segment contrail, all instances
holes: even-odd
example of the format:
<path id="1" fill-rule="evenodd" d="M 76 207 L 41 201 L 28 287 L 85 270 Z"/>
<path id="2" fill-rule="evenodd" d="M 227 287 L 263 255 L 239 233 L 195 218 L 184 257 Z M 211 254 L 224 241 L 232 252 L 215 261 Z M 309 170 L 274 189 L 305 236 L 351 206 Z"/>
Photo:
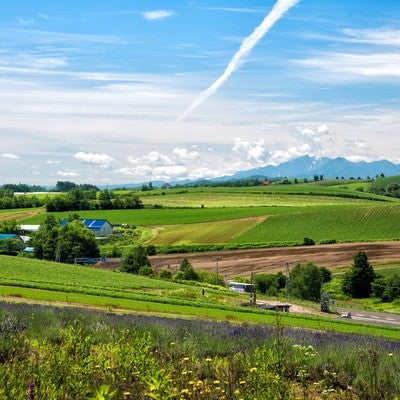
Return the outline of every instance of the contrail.
<path id="1" fill-rule="evenodd" d="M 206 89 L 198 95 L 187 109 L 182 114 L 177 120 L 178 121 L 182 120 L 205 101 L 209 97 L 215 93 L 240 65 L 253 48 L 282 16 L 291 8 L 301 0 L 278 0 L 272 9 L 264 19 L 259 26 L 258 25 L 251 34 L 243 40 L 239 49 L 233 56 L 222 75 Z"/>

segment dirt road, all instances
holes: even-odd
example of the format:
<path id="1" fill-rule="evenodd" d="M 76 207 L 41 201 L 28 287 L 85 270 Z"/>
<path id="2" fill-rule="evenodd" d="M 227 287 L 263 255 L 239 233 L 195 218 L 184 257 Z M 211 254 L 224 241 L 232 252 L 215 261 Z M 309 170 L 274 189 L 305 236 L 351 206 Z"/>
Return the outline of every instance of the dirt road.
<path id="1" fill-rule="evenodd" d="M 283 272 L 285 263 L 289 263 L 289 268 L 297 263 L 301 263 L 311 261 L 320 266 L 325 266 L 331 268 L 350 266 L 356 253 L 360 251 L 365 251 L 371 263 L 400 262 L 400 241 L 392 242 L 354 243 L 277 248 L 244 250 L 162 255 L 150 257 L 151 263 L 157 270 L 169 265 L 174 270 L 183 258 L 187 258 L 195 268 L 215 272 L 218 264 L 218 271 L 227 279 L 240 275 L 247 276 L 252 272 L 259 273 L 275 273 L 279 271 Z"/>

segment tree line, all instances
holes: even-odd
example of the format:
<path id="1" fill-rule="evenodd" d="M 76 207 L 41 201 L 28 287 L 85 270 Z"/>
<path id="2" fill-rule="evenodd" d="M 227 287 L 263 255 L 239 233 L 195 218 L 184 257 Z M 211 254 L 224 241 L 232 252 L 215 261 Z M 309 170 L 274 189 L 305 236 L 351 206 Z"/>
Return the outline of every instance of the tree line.
<path id="1" fill-rule="evenodd" d="M 143 204 L 137 195 L 131 192 L 123 195 L 116 194 L 106 189 L 98 193 L 93 189 L 85 191 L 79 188 L 76 188 L 64 194 L 48 198 L 45 204 L 48 212 L 74 211 L 87 210 L 93 210 L 132 209 L 138 209 L 143 208 Z"/>

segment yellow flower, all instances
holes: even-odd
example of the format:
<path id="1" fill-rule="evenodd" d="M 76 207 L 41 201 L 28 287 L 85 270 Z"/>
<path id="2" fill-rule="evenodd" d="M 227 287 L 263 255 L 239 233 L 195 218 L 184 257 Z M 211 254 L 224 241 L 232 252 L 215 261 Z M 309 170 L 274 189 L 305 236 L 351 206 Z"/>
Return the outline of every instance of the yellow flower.
<path id="1" fill-rule="evenodd" d="M 218 380 L 214 380 L 213 382 L 214 384 L 218 384 L 221 382 Z"/>
<path id="2" fill-rule="evenodd" d="M 183 361 L 188 361 L 191 359 L 189 357 L 185 357 L 184 356 Z"/>
<path id="3" fill-rule="evenodd" d="M 391 357 L 393 356 L 393 353 L 388 353 L 388 356 Z"/>
<path id="4" fill-rule="evenodd" d="M 206 362 L 210 362 L 213 360 L 210 358 L 206 358 L 205 360 Z"/>
<path id="5" fill-rule="evenodd" d="M 182 394 L 188 393 L 187 394 L 189 393 L 189 389 L 182 389 L 181 391 L 181 395 Z"/>
<path id="6" fill-rule="evenodd" d="M 250 372 L 254 373 L 255 371 L 256 373 L 257 369 L 256 367 L 252 367 L 251 369 L 250 367 Z"/>
<path id="7" fill-rule="evenodd" d="M 244 380 L 242 380 L 238 382 L 240 383 L 238 384 L 242 385 L 246 383 L 246 381 Z"/>
<path id="8" fill-rule="evenodd" d="M 234 392 L 234 394 L 239 395 L 240 393 L 240 392 L 237 388 Z"/>

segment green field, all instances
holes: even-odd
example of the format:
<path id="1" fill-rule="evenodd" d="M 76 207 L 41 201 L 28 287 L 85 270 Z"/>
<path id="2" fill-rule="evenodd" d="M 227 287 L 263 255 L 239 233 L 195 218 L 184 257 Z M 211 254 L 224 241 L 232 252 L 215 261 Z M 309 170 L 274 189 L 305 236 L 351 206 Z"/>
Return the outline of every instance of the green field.
<path id="1" fill-rule="evenodd" d="M 155 244 L 170 245 L 168 244 L 179 245 L 197 243 L 203 244 L 222 243 L 228 243 L 234 241 L 234 239 L 244 234 L 248 230 L 264 221 L 265 217 L 254 217 L 250 218 L 246 218 L 214 222 L 193 224 L 186 224 L 178 226 L 169 226 L 156 229 L 155 238 L 151 240 L 151 244 Z"/>
<path id="2" fill-rule="evenodd" d="M 255 218 L 229 221 L 168 226 L 157 229 L 151 243 L 162 245 L 197 244 L 226 243 L 249 244 L 266 243 L 279 243 L 283 245 L 294 242 L 301 243 L 305 237 L 309 237 L 318 242 L 335 240 L 339 242 L 391 240 L 400 240 L 400 234 L 400 207 L 396 205 L 384 205 L 373 205 L 317 207 L 265 208 L 265 219 Z"/>
<path id="3" fill-rule="evenodd" d="M 353 241 L 400 240 L 400 226 L 398 222 L 400 218 L 400 207 L 384 205 L 385 206 L 354 207 L 340 206 L 317 210 L 310 209 L 290 214 L 272 216 L 252 229 L 246 232 L 234 241 L 238 243 L 281 242 L 300 241 L 306 236 L 318 241 L 324 240 Z"/>
<path id="4" fill-rule="evenodd" d="M 398 199 L 371 194 L 365 192 L 369 184 L 362 181 L 330 181 L 295 184 L 274 184 L 267 186 L 245 187 L 215 187 L 179 188 L 164 190 L 158 189 L 143 192 L 135 191 L 141 198 L 147 208 L 136 210 L 107 210 L 77 211 L 81 218 L 99 218 L 106 219 L 113 224 L 127 224 L 143 228 L 137 231 L 146 234 L 137 236 L 138 243 L 150 243 L 162 246 L 192 244 L 240 244 L 251 245 L 272 243 L 286 245 L 290 243 L 301 243 L 304 237 L 310 237 L 317 242 L 334 240 L 339 241 L 361 241 L 394 240 L 400 239 L 400 226 L 396 223 L 400 216 L 400 203 Z M 22 224 L 40 224 L 45 218 L 47 214 L 29 215 L 31 210 L 3 210 L 0 216 L 16 216 Z M 67 218 L 70 212 L 53 213 L 59 219 Z"/>
<path id="5" fill-rule="evenodd" d="M 113 224 L 121 224 L 125 223 L 133 225 L 144 226 L 149 226 L 187 224 L 228 220 L 269 215 L 280 213 L 290 213 L 300 208 L 296 207 L 227 207 L 225 208 L 173 208 L 151 209 L 125 210 L 104 210 L 82 211 L 77 212 L 81 218 L 102 218 L 106 219 Z M 23 219 L 19 222 L 26 224 L 38 224 L 44 221 L 46 214 L 43 214 Z M 66 218 L 72 213 L 68 212 L 62 212 L 58 213 L 51 213 L 60 219 Z"/>
<path id="6" fill-rule="evenodd" d="M 78 266 L 60 264 L 14 257 L 0 256 L 0 296 L 39 301 L 70 303 L 112 309 L 121 309 L 142 312 L 196 317 L 235 321 L 241 321 L 271 324 L 276 320 L 274 313 L 250 308 L 244 308 L 237 305 L 245 298 L 226 289 L 206 288 L 206 295 L 202 297 L 200 287 L 120 273 Z M 300 315 L 287 314 L 283 316 L 285 325 L 290 326 L 350 333 L 358 333 L 361 325 L 348 321 L 339 321 L 335 319 Z M 400 331 L 389 327 L 363 325 L 363 334 L 380 336 L 393 339 L 400 339 Z"/>

